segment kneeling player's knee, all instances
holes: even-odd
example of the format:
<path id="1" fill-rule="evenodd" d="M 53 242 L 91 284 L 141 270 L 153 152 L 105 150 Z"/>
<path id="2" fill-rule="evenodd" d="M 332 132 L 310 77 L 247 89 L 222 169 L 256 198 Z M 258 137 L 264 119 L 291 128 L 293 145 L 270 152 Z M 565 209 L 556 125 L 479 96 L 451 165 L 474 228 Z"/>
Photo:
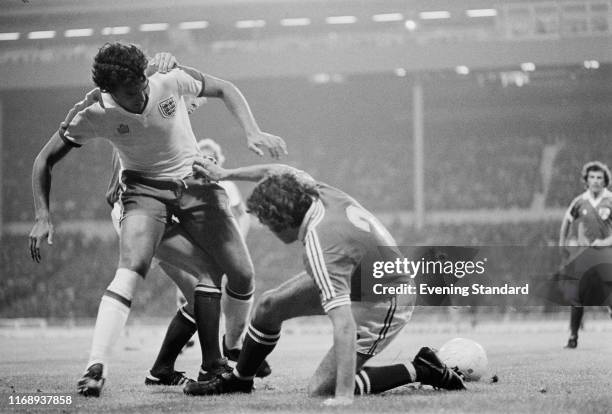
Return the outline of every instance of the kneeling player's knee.
<path id="1" fill-rule="evenodd" d="M 276 296 L 274 291 L 268 291 L 263 293 L 259 300 L 255 309 L 254 316 L 254 320 L 260 322 L 265 322 L 269 321 L 282 322 L 283 318 L 282 311 L 281 307 L 279 306 L 280 302 Z"/>

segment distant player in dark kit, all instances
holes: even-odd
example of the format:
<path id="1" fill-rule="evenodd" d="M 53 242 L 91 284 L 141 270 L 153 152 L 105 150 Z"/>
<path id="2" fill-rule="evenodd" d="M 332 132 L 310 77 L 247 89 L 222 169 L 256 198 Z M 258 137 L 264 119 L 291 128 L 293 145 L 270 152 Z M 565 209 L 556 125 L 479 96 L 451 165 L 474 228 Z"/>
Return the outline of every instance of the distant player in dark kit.
<path id="1" fill-rule="evenodd" d="M 585 164 L 581 171 L 582 178 L 586 187 L 586 191 L 575 198 L 568 207 L 562 222 L 560 230 L 559 245 L 564 246 L 601 247 L 612 246 L 612 193 L 607 188 L 610 182 L 610 170 L 604 163 L 597 161 L 592 161 Z M 582 322 L 584 311 L 583 306 L 571 306 L 570 335 L 566 347 L 572 349 L 578 346 L 578 332 Z M 612 316 L 612 307 L 608 307 L 611 318 Z"/>
<path id="2" fill-rule="evenodd" d="M 283 242 L 290 243 L 299 240 L 303 243 L 305 271 L 262 295 L 254 311 L 241 354 L 233 373 L 223 374 L 210 381 L 187 383 L 183 389 L 186 394 L 201 395 L 243 392 L 252 392 L 255 373 L 260 364 L 276 345 L 280 337 L 282 321 L 295 317 L 327 313 L 333 324 L 334 345 L 321 362 L 309 384 L 309 393 L 313 396 L 333 396 L 325 401 L 325 405 L 343 405 L 352 403 L 355 394 L 379 393 L 407 383 L 418 382 L 446 389 L 465 389 L 461 377 L 442 363 L 431 348 L 423 347 L 412 362 L 381 367 L 364 367 L 365 363 L 388 345 L 408 322 L 412 313 L 415 297 L 410 295 L 396 295 L 366 296 L 361 288 L 362 279 L 361 264 L 372 254 L 378 254 L 391 261 L 401 257 L 395 241 L 384 226 L 370 213 L 351 197 L 337 189 L 316 181 L 306 173 L 281 165 L 259 165 L 226 170 L 207 160 L 199 160 L 194 163 L 194 171 L 215 180 L 237 180 L 260 181 L 247 201 L 248 209 Z"/>

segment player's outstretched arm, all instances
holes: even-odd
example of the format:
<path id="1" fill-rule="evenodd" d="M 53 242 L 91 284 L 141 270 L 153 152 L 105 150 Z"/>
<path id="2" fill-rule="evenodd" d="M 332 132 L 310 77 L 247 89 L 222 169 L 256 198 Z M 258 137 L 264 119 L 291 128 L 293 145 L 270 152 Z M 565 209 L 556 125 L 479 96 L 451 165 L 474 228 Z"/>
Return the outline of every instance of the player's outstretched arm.
<path id="1" fill-rule="evenodd" d="M 336 365 L 336 376 L 335 397 L 325 402 L 326 405 L 344 405 L 349 404 L 353 401 L 354 393 L 354 384 L 356 360 L 356 345 L 355 341 L 356 333 L 356 328 L 350 304 L 348 304 L 329 309 L 328 314 L 333 324 L 334 338 L 333 346 Z"/>
<path id="2" fill-rule="evenodd" d="M 222 99 L 230 112 L 237 120 L 246 134 L 248 148 L 262 157 L 266 148 L 272 158 L 278 159 L 283 155 L 287 155 L 287 148 L 285 142 L 281 137 L 261 131 L 253 115 L 250 107 L 246 99 L 242 93 L 233 83 L 207 74 L 204 74 L 195 69 L 185 66 L 178 66 L 192 77 L 202 82 L 203 88 L 200 96 Z"/>
<path id="3" fill-rule="evenodd" d="M 30 253 L 33 260 L 37 262 L 41 261 L 40 249 L 44 239 L 47 239 L 48 244 L 52 244 L 53 238 L 53 227 L 50 215 L 49 203 L 51 183 L 51 171 L 54 165 L 62 159 L 69 152 L 72 147 L 65 143 L 60 136 L 61 131 L 57 131 L 49 140 L 37 156 L 34 162 L 32 174 L 32 186 L 35 209 L 35 223 L 29 235 L 29 241 Z"/>
<path id="4" fill-rule="evenodd" d="M 271 174 L 280 174 L 286 172 L 293 172 L 297 174 L 307 174 L 303 172 L 287 165 L 279 164 L 264 164 L 240 167 L 233 169 L 226 169 L 219 166 L 214 162 L 205 158 L 194 160 L 193 169 L 195 176 L 206 177 L 215 181 L 227 180 L 246 181 L 258 181 Z"/>

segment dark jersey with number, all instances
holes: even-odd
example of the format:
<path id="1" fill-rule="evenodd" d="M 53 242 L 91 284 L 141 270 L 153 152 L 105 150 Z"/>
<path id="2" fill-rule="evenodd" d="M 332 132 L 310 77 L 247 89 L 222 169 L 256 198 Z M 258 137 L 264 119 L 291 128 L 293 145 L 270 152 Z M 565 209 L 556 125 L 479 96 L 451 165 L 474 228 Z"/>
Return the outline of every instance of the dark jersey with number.
<path id="1" fill-rule="evenodd" d="M 323 307 L 326 312 L 333 308 L 361 300 L 382 301 L 394 295 L 370 295 L 372 282 L 379 283 L 389 283 L 397 278 L 390 278 L 373 280 L 371 263 L 376 260 L 394 261 L 401 256 L 394 239 L 383 225 L 373 215 L 347 194 L 335 188 L 322 183 L 317 183 L 320 197 L 315 200 L 306 214 L 298 235 L 305 248 L 303 258 L 306 270 L 315 282 L 319 290 Z"/>
<path id="2" fill-rule="evenodd" d="M 589 242 L 599 239 L 604 239 L 612 234 L 612 192 L 605 189 L 596 200 L 588 190 L 574 199 L 567 210 L 565 219 L 574 224 L 581 223 L 584 230 L 584 235 Z"/>

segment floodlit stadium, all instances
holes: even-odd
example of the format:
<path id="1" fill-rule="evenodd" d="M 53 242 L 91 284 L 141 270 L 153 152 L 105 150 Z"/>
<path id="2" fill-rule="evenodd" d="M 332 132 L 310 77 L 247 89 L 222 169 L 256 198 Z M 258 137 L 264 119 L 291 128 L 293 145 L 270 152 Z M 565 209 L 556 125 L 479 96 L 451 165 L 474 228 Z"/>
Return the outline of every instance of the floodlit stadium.
<path id="1" fill-rule="evenodd" d="M 592 160 L 612 164 L 612 2 L 608 0 L 454 0 L 172 0 L 168 1 L 4 0 L 0 2 L 0 383 L 0 412 L 62 410 L 69 412 L 306 412 L 332 410 L 347 412 L 610 412 L 612 318 L 611 273 L 598 267 L 595 289 L 579 285 L 591 267 L 573 266 L 590 246 L 612 246 L 612 221 L 606 199 L 610 177 L 595 191 L 583 166 Z M 470 303 L 471 297 L 453 298 L 453 292 L 468 292 L 440 277 L 446 297 L 417 301 L 410 321 L 372 365 L 409 363 L 422 345 L 437 349 L 456 336 L 476 340 L 488 353 L 488 374 L 461 392 L 436 390 L 418 380 L 376 396 L 359 396 L 350 406 L 333 409 L 308 396 L 309 379 L 333 342 L 333 325 L 325 315 L 287 320 L 276 348 L 267 358 L 273 374 L 256 382 L 252 395 L 185 396 L 180 386 L 145 387 L 143 381 L 161 343 L 169 320 L 176 314 L 176 288 L 156 260 L 131 300 L 128 322 L 114 346 L 105 385 L 99 400 L 78 395 L 76 385 L 87 363 L 99 304 L 120 261 L 120 247 L 105 196 L 112 174 L 113 144 L 98 138 L 71 152 L 53 168 L 49 211 L 55 227 L 52 246 L 42 241 L 40 264 L 32 260 L 28 239 L 37 215 L 33 195 L 33 167 L 39 153 L 71 109 L 93 87 L 92 62 L 106 42 L 134 43 L 151 59 L 159 52 L 169 52 L 179 63 L 230 82 L 242 92 L 261 130 L 283 138 L 289 152 L 279 160 L 351 195 L 370 213 L 357 219 L 377 217 L 404 252 L 433 245 L 435 260 L 464 260 L 467 247 L 481 247 L 467 261 L 489 254 L 486 279 L 472 281 L 471 273 L 458 279 L 482 284 L 482 292 L 502 292 L 498 287 L 513 281 L 532 284 L 527 301 L 501 294 Z M 251 228 L 245 238 L 255 271 L 254 303 L 304 268 L 301 242 L 285 245 L 251 214 Z M 226 169 L 273 163 L 267 152 L 262 159 L 247 148 L 244 131 L 222 99 L 212 96 L 187 118 L 196 139 L 213 138 L 223 149 Z M 175 366 L 192 379 L 199 375 L 200 341 L 196 333 L 193 347 L 182 349 Z M 36 404 L 28 396 L 70 396 L 71 404 Z M 245 201 L 257 184 L 234 180 Z M 544 290 L 535 288 L 535 276 L 555 281 Z M 570 272 L 573 285 L 555 284 Z M 568 243 L 578 250 L 559 252 L 558 245 Z M 571 305 L 585 305 L 584 319 Z M 602 229 L 599 235 L 590 234 L 589 226 Z M 598 255 L 596 265 L 609 263 Z M 117 134 L 127 135 L 122 123 Z"/>

